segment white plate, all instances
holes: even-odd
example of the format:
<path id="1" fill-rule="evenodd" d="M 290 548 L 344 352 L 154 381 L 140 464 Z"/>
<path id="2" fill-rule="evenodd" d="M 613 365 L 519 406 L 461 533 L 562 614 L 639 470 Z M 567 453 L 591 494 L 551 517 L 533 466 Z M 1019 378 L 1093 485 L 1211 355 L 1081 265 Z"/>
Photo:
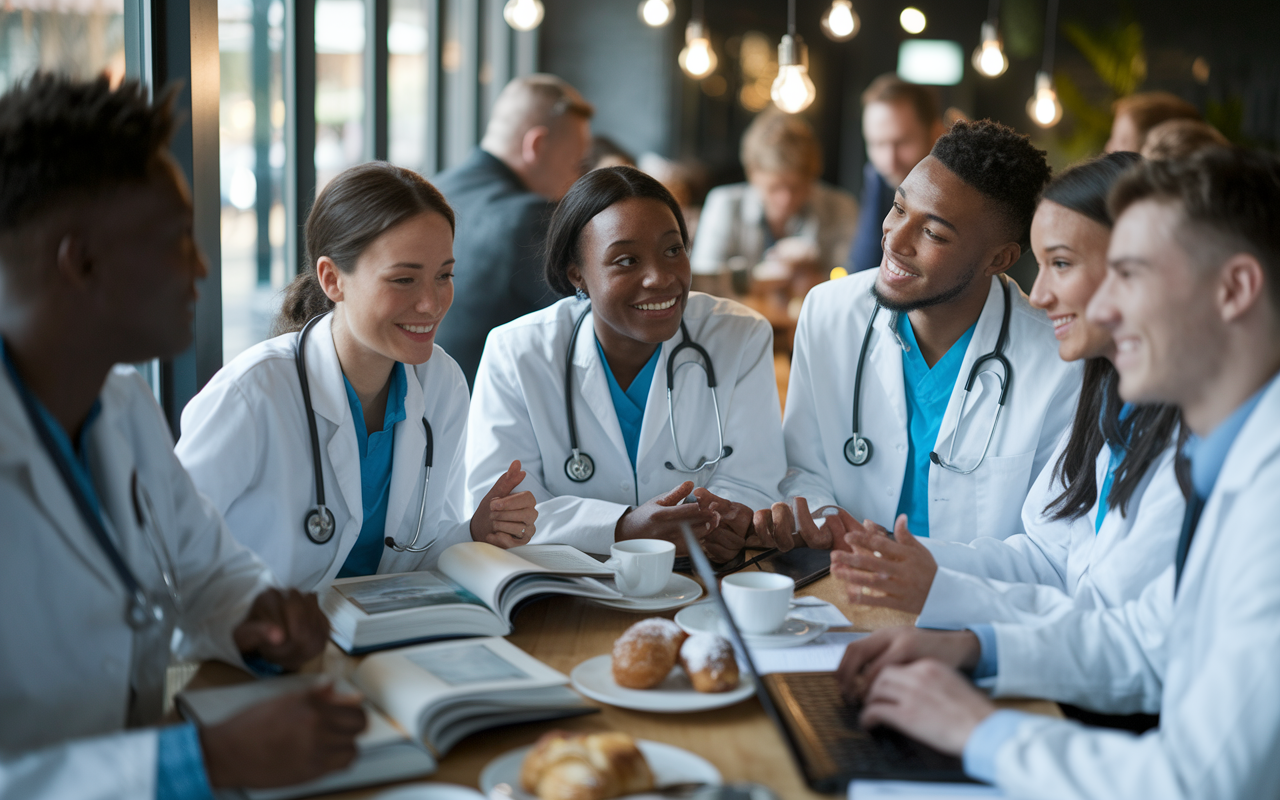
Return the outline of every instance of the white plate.
<path id="1" fill-rule="evenodd" d="M 412 784 L 400 786 L 374 796 L 371 800 L 485 800 L 484 796 L 474 789 L 452 784 L 430 782 Z"/>
<path id="2" fill-rule="evenodd" d="M 695 581 L 688 577 L 678 573 L 672 573 L 667 585 L 657 594 L 645 597 L 630 597 L 618 599 L 607 599 L 597 600 L 600 604 L 623 610 L 641 612 L 665 611 L 675 609 L 701 598 L 703 592 L 702 587 Z"/>
<path id="3" fill-rule="evenodd" d="M 722 781 L 722 777 L 716 768 L 704 758 L 681 748 L 654 741 L 640 740 L 636 743 L 649 765 L 658 786 L 687 782 L 702 782 L 719 785 Z M 481 791 L 488 795 L 497 784 L 504 783 L 510 786 L 515 800 L 537 800 L 537 798 L 521 789 L 519 777 L 523 761 L 534 746 L 530 745 L 510 751 L 490 761 L 483 769 L 480 776 Z M 628 795 L 628 800 L 639 800 L 650 795 Z"/>
<path id="4" fill-rule="evenodd" d="M 731 691 L 712 693 L 699 692 L 694 689 L 686 672 L 678 666 L 659 684 L 653 688 L 643 690 L 620 687 L 612 676 L 611 655 L 605 654 L 583 662 L 573 669 L 570 675 L 572 687 L 589 698 L 614 706 L 635 710 L 668 713 L 681 713 L 701 711 L 731 706 L 755 694 L 755 681 L 745 670 L 740 671 L 740 685 Z"/>
<path id="5" fill-rule="evenodd" d="M 742 634 L 747 645 L 752 648 L 780 648 L 798 646 L 809 642 L 821 636 L 827 629 L 827 625 L 797 618 L 787 618 L 783 626 L 779 631 L 768 634 Z M 714 603 L 703 603 L 684 608 L 675 615 L 675 622 L 688 633 L 712 633 L 723 636 L 721 612 Z"/>

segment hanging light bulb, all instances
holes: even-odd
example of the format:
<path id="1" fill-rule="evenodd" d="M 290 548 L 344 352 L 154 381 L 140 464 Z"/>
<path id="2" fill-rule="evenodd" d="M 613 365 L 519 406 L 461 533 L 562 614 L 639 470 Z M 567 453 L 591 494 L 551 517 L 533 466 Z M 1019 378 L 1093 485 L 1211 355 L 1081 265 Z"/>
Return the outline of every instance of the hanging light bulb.
<path id="1" fill-rule="evenodd" d="M 518 31 L 526 32 L 537 28 L 544 18 L 545 10 L 541 0 L 508 0 L 503 9 L 503 17 L 509 26 Z"/>
<path id="2" fill-rule="evenodd" d="M 996 22 L 988 20 L 982 24 L 982 42 L 974 51 L 972 61 L 974 68 L 982 75 L 992 78 L 1000 76 L 1007 70 L 1009 63 L 1008 59 L 1003 50 L 1002 42 L 999 36 Z"/>
<path id="3" fill-rule="evenodd" d="M 821 20 L 821 26 L 824 33 L 831 40 L 840 42 L 849 40 L 858 34 L 860 26 L 860 20 L 853 8 L 851 0 L 833 0 L 831 5 L 824 14 Z"/>
<path id="4" fill-rule="evenodd" d="M 778 109 L 791 114 L 797 113 L 808 107 L 816 97 L 816 89 L 808 74 L 807 63 L 807 53 L 802 40 L 798 35 L 787 34 L 783 36 L 778 49 L 779 72 L 771 87 L 771 97 Z"/>
<path id="5" fill-rule="evenodd" d="M 717 64 L 717 58 L 712 48 L 701 18 L 695 18 L 689 22 L 686 31 L 686 45 L 679 54 L 678 62 L 683 71 L 691 78 L 700 79 L 705 77 L 713 72 Z"/>
<path id="6" fill-rule="evenodd" d="M 1037 72 L 1035 95 L 1028 101 L 1027 108 L 1028 114 L 1035 123 L 1041 127 L 1046 128 L 1054 126 L 1063 118 L 1063 107 L 1058 99 L 1052 83 L 1051 76 L 1046 72 Z"/>
<path id="7" fill-rule="evenodd" d="M 918 34 L 924 31 L 927 21 L 923 12 L 914 7 L 907 7 L 902 10 L 899 18 L 901 27 L 909 34 Z"/>
<path id="8" fill-rule="evenodd" d="M 651 27 L 662 27 L 669 23 L 674 16 L 674 5 L 673 0 L 642 0 L 639 6 L 639 15 L 641 20 Z"/>

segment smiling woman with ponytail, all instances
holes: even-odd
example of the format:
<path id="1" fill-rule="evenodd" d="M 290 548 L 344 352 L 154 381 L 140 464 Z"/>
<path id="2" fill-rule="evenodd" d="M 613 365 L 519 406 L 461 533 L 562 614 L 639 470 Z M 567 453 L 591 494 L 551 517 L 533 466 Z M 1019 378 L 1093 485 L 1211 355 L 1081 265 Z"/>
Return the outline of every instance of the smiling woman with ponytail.
<path id="1" fill-rule="evenodd" d="M 453 300 L 453 212 L 439 191 L 415 172 L 380 161 L 353 167 L 334 178 L 318 196 L 306 223 L 306 261 L 287 291 L 273 327 L 275 337 L 248 350 L 223 368 L 184 410 L 177 452 L 196 484 L 225 517 L 233 536 L 260 555 L 285 585 L 311 590 L 338 578 L 431 567 L 449 544 L 473 539 L 508 546 L 532 537 L 537 512 L 530 492 L 513 492 L 525 475 L 515 462 L 497 479 L 472 517 L 464 517 L 462 453 L 469 399 L 466 383 L 457 365 L 433 340 Z M 333 517 L 332 531 L 305 526 L 304 521 L 321 505 Z"/>

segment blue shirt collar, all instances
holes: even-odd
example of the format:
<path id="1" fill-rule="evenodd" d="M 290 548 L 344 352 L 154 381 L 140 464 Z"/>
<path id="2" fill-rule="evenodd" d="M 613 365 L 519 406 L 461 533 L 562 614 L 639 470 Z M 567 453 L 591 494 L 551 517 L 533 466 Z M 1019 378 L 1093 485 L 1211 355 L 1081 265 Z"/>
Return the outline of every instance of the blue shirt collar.
<path id="1" fill-rule="evenodd" d="M 64 453 L 73 456 L 72 460 L 87 468 L 87 452 L 86 445 L 90 428 L 100 415 L 102 409 L 101 398 L 96 398 L 81 428 L 73 447 L 69 434 L 44 405 L 30 390 L 20 376 L 2 338 L 0 338 L 0 358 L 17 392 L 24 397 L 29 398 L 39 413 L 42 423 L 52 431 L 55 440 Z"/>
<path id="2" fill-rule="evenodd" d="M 1240 406 L 1223 422 L 1205 437 L 1190 435 L 1181 452 L 1190 462 L 1191 480 L 1194 491 L 1202 499 L 1207 499 L 1211 493 L 1233 443 L 1265 393 L 1278 378 L 1273 378 Z"/>
<path id="3" fill-rule="evenodd" d="M 392 370 L 383 426 L 381 433 L 389 432 L 395 425 L 406 418 L 405 399 L 407 384 L 404 364 L 396 361 Z M 364 422 L 362 406 L 353 386 L 344 374 L 344 385 L 352 415 L 361 455 L 366 455 L 368 448 L 368 434 Z"/>

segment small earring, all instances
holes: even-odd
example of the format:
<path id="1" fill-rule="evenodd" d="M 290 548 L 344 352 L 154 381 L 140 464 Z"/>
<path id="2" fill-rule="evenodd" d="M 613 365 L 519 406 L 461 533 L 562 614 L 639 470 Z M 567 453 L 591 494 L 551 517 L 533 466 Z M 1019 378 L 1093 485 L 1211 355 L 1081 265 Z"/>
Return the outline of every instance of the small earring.
<path id="1" fill-rule="evenodd" d="M 582 301 L 589 300 L 588 296 L 584 290 L 580 287 L 575 287 L 575 296 L 577 300 Z"/>

